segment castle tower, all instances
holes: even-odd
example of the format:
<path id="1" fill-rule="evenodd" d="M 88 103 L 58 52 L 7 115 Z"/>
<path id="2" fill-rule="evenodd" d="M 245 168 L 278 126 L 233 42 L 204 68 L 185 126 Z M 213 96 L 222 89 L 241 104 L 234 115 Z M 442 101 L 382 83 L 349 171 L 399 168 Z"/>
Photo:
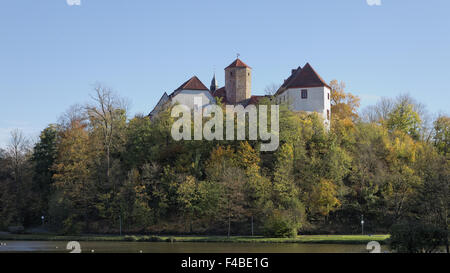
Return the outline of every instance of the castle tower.
<path id="1" fill-rule="evenodd" d="M 243 62 L 238 58 L 231 64 L 225 68 L 225 82 L 226 98 L 229 104 L 237 104 L 245 100 L 250 99 L 251 95 L 251 68 Z"/>
<path id="2" fill-rule="evenodd" d="M 218 84 L 215 76 L 215 74 L 214 72 L 213 78 L 211 82 L 210 90 L 211 92 L 215 92 L 218 88 Z"/>

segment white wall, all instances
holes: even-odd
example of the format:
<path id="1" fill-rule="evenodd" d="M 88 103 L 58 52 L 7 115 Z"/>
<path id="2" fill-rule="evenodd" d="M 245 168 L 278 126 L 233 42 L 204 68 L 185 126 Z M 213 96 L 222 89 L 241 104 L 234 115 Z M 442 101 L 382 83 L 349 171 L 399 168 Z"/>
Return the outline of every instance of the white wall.
<path id="1" fill-rule="evenodd" d="M 166 103 L 169 99 L 169 97 L 165 91 L 163 95 L 160 99 L 157 104 L 151 112 L 150 115 L 155 115 L 161 111 Z"/>
<path id="2" fill-rule="evenodd" d="M 194 97 L 201 97 L 202 101 L 203 107 L 207 106 L 207 105 L 215 103 L 215 99 L 214 98 L 210 93 L 209 91 L 203 90 L 182 90 L 181 92 L 177 94 L 173 99 L 172 97 L 172 104 L 178 103 L 184 105 L 188 106 L 191 109 L 195 108 L 194 107 Z"/>
<path id="3" fill-rule="evenodd" d="M 296 111 L 317 112 L 323 117 L 325 125 L 329 128 L 330 124 L 329 120 L 327 118 L 327 110 L 330 110 L 330 118 L 331 120 L 331 96 L 329 88 L 325 87 L 314 87 L 310 88 L 296 88 L 288 89 L 277 97 L 278 103 L 289 103 L 291 111 Z M 301 90 L 307 90 L 309 96 L 305 99 L 301 98 Z M 328 94 L 330 94 L 330 99 L 328 99 Z"/>

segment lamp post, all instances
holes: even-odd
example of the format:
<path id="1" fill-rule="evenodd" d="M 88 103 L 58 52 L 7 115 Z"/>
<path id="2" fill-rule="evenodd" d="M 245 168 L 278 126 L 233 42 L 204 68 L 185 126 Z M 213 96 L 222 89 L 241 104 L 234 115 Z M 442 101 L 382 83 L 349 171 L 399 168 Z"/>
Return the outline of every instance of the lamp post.
<path id="1" fill-rule="evenodd" d="M 42 226 L 44 226 L 44 222 L 45 218 L 42 214 L 41 218 L 42 222 Z"/>
<path id="2" fill-rule="evenodd" d="M 120 236 L 122 236 L 122 222 L 121 215 L 119 215 L 119 220 L 120 224 L 119 222 L 120 226 Z"/>
<path id="3" fill-rule="evenodd" d="M 364 218 L 363 220 L 364 215 L 362 213 L 361 219 L 362 233 L 363 236 L 364 234 Z"/>

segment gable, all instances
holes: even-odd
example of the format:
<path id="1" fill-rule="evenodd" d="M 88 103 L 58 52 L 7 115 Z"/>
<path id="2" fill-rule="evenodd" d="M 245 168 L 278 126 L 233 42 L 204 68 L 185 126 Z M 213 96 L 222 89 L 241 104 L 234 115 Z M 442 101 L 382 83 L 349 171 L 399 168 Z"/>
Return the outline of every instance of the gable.
<path id="1" fill-rule="evenodd" d="M 287 89 L 292 88 L 313 87 L 323 87 L 325 86 L 329 88 L 328 84 L 325 82 L 311 66 L 308 62 L 300 71 L 300 72 L 295 74 L 293 78 L 286 84 L 285 88 Z"/>

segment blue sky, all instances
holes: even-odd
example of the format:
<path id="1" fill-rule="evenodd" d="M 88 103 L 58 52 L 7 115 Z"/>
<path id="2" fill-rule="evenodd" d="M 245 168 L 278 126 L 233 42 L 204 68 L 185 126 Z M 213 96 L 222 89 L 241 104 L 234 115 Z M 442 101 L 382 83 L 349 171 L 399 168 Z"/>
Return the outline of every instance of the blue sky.
<path id="1" fill-rule="evenodd" d="M 131 116 L 138 112 L 149 113 L 164 91 L 170 92 L 195 74 L 208 86 L 215 70 L 221 87 L 224 82 L 223 68 L 233 61 L 237 53 L 241 53 L 241 59 L 253 68 L 252 94 L 263 94 L 266 86 L 272 83 L 281 83 L 289 74 L 291 69 L 309 62 L 326 81 L 336 79 L 346 82 L 347 90 L 361 97 L 363 107 L 375 103 L 380 96 L 393 97 L 401 93 L 408 93 L 427 106 L 430 112 L 448 112 L 450 88 L 447 82 L 450 76 L 450 0 L 382 0 L 381 6 L 369 6 L 365 0 L 294 0 L 290 1 L 240 0 L 215 1 L 211 0 L 152 1 L 144 0 L 81 0 L 81 5 L 68 5 L 66 0 L 1 0 L 0 12 L 0 147 L 6 145 L 10 129 L 21 128 L 29 137 L 36 137 L 47 124 L 57 121 L 58 116 L 72 104 L 87 102 L 96 82 L 104 83 L 131 100 Z"/>

